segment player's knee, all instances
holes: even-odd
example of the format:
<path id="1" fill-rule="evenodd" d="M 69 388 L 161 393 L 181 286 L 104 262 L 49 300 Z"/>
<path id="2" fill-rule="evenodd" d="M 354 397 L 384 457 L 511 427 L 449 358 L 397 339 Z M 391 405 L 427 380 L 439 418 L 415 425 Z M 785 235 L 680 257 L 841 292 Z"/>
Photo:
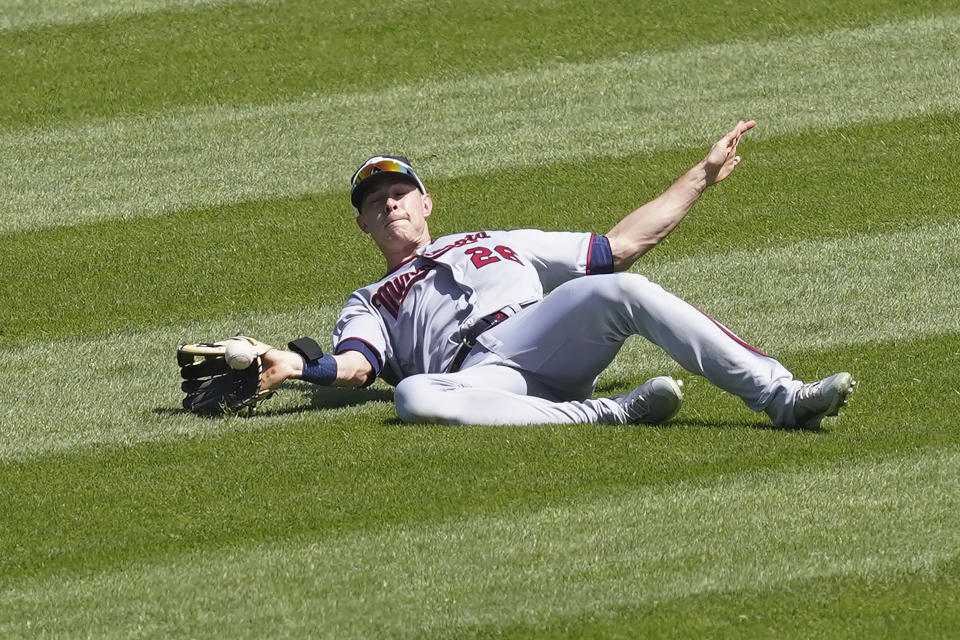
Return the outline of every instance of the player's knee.
<path id="1" fill-rule="evenodd" d="M 404 379 L 395 387 L 394 398 L 397 414 L 404 423 L 434 423 L 446 421 L 441 409 L 446 405 L 441 397 L 443 390 L 442 385 L 431 375 L 414 375 Z"/>
<path id="2" fill-rule="evenodd" d="M 422 399 L 422 393 L 420 389 L 423 385 L 416 379 L 421 376 L 411 376 L 400 381 L 395 387 L 394 396 L 395 407 L 398 415 L 403 422 L 410 423 L 422 422 L 421 409 L 424 405 Z"/>
<path id="3" fill-rule="evenodd" d="M 657 287 L 642 275 L 631 273 L 618 273 L 605 276 L 596 290 L 597 295 L 609 302 L 616 302 L 620 303 L 639 300 L 648 295 L 650 288 Z"/>

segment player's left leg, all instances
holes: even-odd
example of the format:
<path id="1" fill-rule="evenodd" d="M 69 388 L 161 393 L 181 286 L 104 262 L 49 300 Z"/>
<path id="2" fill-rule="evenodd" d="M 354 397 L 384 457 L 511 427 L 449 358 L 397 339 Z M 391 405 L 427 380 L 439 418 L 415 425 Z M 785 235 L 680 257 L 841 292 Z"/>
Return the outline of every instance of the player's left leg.
<path id="1" fill-rule="evenodd" d="M 658 424 L 672 417 L 680 407 L 682 396 L 676 382 L 667 377 L 655 378 L 623 397 L 564 401 L 548 400 L 552 392 L 528 374 L 503 364 L 501 358 L 479 347 L 468 359 L 464 368 L 455 373 L 414 375 L 403 380 L 396 387 L 394 399 L 398 414 L 405 422 L 422 423 L 501 425 L 592 423 L 621 424 Z"/>

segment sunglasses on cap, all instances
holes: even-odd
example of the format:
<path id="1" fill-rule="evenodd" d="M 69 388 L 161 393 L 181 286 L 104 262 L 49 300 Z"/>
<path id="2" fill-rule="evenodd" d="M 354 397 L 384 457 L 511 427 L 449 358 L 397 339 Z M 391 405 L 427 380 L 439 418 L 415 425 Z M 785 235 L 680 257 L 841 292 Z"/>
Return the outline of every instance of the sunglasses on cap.
<path id="1" fill-rule="evenodd" d="M 411 180 L 423 194 L 427 191 L 407 159 L 401 156 L 374 156 L 365 161 L 353 175 L 351 179 L 351 201 L 358 210 L 369 183 L 364 184 L 365 181 L 380 174 L 399 174 Z"/>

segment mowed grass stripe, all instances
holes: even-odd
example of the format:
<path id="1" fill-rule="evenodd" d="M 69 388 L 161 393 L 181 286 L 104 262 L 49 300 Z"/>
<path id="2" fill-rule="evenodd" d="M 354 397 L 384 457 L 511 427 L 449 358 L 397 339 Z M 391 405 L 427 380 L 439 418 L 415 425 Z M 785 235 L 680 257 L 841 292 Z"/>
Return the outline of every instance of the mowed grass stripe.
<path id="1" fill-rule="evenodd" d="M 0 32 L 55 25 L 61 25 L 113 18 L 118 16 L 135 15 L 172 9 L 181 10 L 232 4 L 254 4 L 267 2 L 270 0 L 74 0 L 70 2 L 51 2 L 47 0 L 5 0 L 0 7 Z"/>
<path id="2" fill-rule="evenodd" d="M 709 637 L 714 640 L 753 638 L 767 638 L 807 640 L 811 638 L 856 639 L 871 637 L 948 639 L 960 625 L 960 610 L 955 595 L 960 589 L 960 559 L 956 558 L 929 571 L 884 574 L 873 578 L 842 575 L 791 581 L 786 588 L 772 589 L 762 587 L 720 592 L 707 592 L 663 602 L 641 603 L 586 613 L 575 619 L 552 619 L 546 622 L 519 623 L 506 628 L 495 624 L 458 630 L 457 638 L 518 638 L 545 637 L 627 639 L 641 637 L 648 640 Z M 440 633 L 428 637 L 448 637 Z"/>
<path id="3" fill-rule="evenodd" d="M 314 335 L 323 343 L 327 342 L 339 309 L 331 307 L 276 314 L 226 316 L 210 321 L 136 333 L 119 334 L 91 339 L 57 340 L 2 352 L 14 357 L 32 375 L 26 386 L 7 375 L 0 377 L 0 391 L 18 399 L 0 406 L 3 437 L 0 441 L 0 460 L 26 458 L 66 449 L 137 444 L 146 441 L 195 436 L 232 429 L 260 428 L 271 421 L 264 415 L 256 421 L 207 419 L 181 414 L 180 378 L 175 359 L 178 344 L 220 339 L 241 332 L 279 346 L 301 335 Z M 311 386 L 300 384 L 270 400 L 273 422 L 282 421 L 287 412 L 311 407 Z M 378 399 L 361 391 L 356 397 L 360 400 Z"/>
<path id="4" fill-rule="evenodd" d="M 960 317 L 943 311 L 943 299 L 960 299 L 960 258 L 955 249 L 960 243 L 960 224 L 929 225 L 909 232 L 803 243 L 757 251 L 746 251 L 643 265 L 641 271 L 723 321 L 744 338 L 779 358 L 794 352 L 960 333 Z M 0 395 L 8 399 L 0 408 L 4 436 L 0 442 L 0 459 L 28 458 L 54 451 L 98 445 L 115 445 L 199 434 L 224 428 L 222 423 L 171 413 L 180 402 L 173 353 L 177 343 L 221 338 L 242 331 L 278 346 L 299 335 L 312 335 L 326 343 L 340 306 L 325 305 L 287 312 L 234 314 L 206 321 L 121 334 L 49 341 L 0 349 L 10 371 L 33 371 L 27 387 L 9 375 L 0 378 Z M 636 385 L 644 375 L 676 370 L 676 364 L 643 340 L 631 339 L 602 379 L 604 388 Z M 264 411 L 280 421 L 285 412 L 311 407 L 310 385 L 301 385 L 281 399 L 271 400 Z M 50 406 L 58 406 L 57 420 L 50 420 Z"/>
<path id="5" fill-rule="evenodd" d="M 832 370 L 853 364 L 861 383 L 852 406 L 818 433 L 776 430 L 733 398 L 699 381 L 688 380 L 686 404 L 676 420 L 661 428 L 570 425 L 517 428 L 397 426 L 391 405 L 378 401 L 377 391 L 317 390 L 309 411 L 244 420 L 193 420 L 211 425 L 191 436 L 172 436 L 160 441 L 79 449 L 0 465 L 0 579 L 89 571 L 202 547 L 213 548 L 246 542 L 321 537 L 331 533 L 486 514 L 538 510 L 579 495 L 611 495 L 642 486 L 734 476 L 747 471 L 780 469 L 881 455 L 901 455 L 920 449 L 959 446 L 954 417 L 960 410 L 960 385 L 953 356 L 960 348 L 960 336 L 943 336 L 927 340 L 891 342 L 791 355 L 808 373 L 814 366 Z"/>
<path id="6" fill-rule="evenodd" d="M 845 576 L 894 579 L 908 573 L 935 574 L 940 564 L 956 560 L 960 529 L 943 525 L 953 520 L 960 493 L 960 451 L 956 446 L 788 469 L 748 472 L 696 482 L 670 483 L 574 497 L 531 512 L 510 511 L 422 523 L 410 523 L 216 549 L 206 547 L 98 571 L 26 577 L 7 583 L 0 632 L 23 632 L 26 619 L 33 629 L 111 637 L 146 635 L 206 635 L 298 637 L 307 632 L 325 637 L 417 637 L 485 625 L 548 624 L 640 604 L 665 603 L 695 595 L 761 588 L 788 591 L 794 581 Z"/>
<path id="7" fill-rule="evenodd" d="M 78 335 L 138 332 L 228 314 L 275 311 L 341 304 L 348 291 L 383 277 L 385 263 L 373 244 L 357 229 L 345 190 L 324 195 L 254 201 L 123 221 L 107 221 L 0 236 L 0 300 L 0 343 L 10 344 Z M 708 192 L 680 228 L 636 266 L 644 272 L 650 264 L 692 256 L 711 261 L 716 253 L 788 245 L 801 241 L 890 232 L 956 220 L 952 199 L 958 188 L 951 165 L 938 160 L 954 153 L 954 133 L 960 126 L 960 113 L 742 142 L 744 160 L 734 177 Z M 684 169 L 703 157 L 703 144 L 693 148 L 513 170 L 442 180 L 423 174 L 436 202 L 430 225 L 434 236 L 483 228 L 535 228 L 606 232 L 629 210 L 660 193 Z"/>
<path id="8" fill-rule="evenodd" d="M 119 118 L 72 127 L 48 127 L 9 132 L 0 136 L 0 232 L 144 215 L 242 200 L 342 189 L 344 177 L 368 154 L 382 150 L 401 151 L 414 158 L 427 175 L 443 177 L 482 173 L 494 169 L 625 155 L 710 141 L 740 115 L 764 122 L 754 137 L 836 128 L 856 123 L 956 111 L 960 101 L 960 88 L 951 80 L 960 73 L 960 52 L 952 45 L 960 17 L 945 16 L 759 42 L 743 41 L 573 64 L 558 64 L 454 80 L 401 85 L 373 92 L 321 96 L 313 99 L 254 106 L 216 106 L 151 117 Z"/>
<path id="9" fill-rule="evenodd" d="M 731 318 L 745 335 L 755 335 L 776 349 L 810 349 L 929 335 L 960 332 L 960 314 L 943 313 L 943 304 L 960 291 L 950 282 L 960 271 L 960 223 L 924 226 L 913 231 L 885 234 L 868 234 L 828 240 L 801 242 L 779 247 L 722 253 L 709 257 L 681 258 L 636 269 L 693 303 L 702 300 L 718 318 Z"/>
<path id="10" fill-rule="evenodd" d="M 563 61 L 584 62 L 626 54 L 742 39 L 759 40 L 845 27 L 857 27 L 956 12 L 955 0 L 927 0 L 907 4 L 893 0 L 875 0 L 867 6 L 855 0 L 809 0 L 801 5 L 784 0 L 751 3 L 732 13 L 728 4 L 706 5 L 695 0 L 678 0 L 662 6 L 649 3 L 626 5 L 617 0 L 540 0 L 520 5 L 510 0 L 407 0 L 392 5 L 388 13 L 379 6 L 323 0 L 285 0 L 281 2 L 212 4 L 71 25 L 0 32 L 0 68 L 8 69 L 0 99 L 0 129 L 83 121 L 90 118 L 155 113 L 187 105 L 269 103 L 279 100 L 353 92 L 537 66 Z M 105 0 L 56 3 L 65 15 L 82 14 Z M 391 43 L 389 56 L 380 55 L 385 41 Z M 398 24 L 404 24 L 404 37 L 397 37 Z"/>

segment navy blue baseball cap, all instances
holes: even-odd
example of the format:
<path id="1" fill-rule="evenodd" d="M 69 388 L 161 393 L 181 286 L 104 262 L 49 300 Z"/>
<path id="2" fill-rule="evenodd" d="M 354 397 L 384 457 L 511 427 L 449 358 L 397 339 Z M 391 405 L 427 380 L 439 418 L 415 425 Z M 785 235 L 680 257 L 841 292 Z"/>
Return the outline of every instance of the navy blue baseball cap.
<path id="1" fill-rule="evenodd" d="M 364 196 L 385 177 L 401 177 L 417 187 L 420 192 L 425 194 L 426 190 L 407 158 L 403 156 L 395 156 L 379 155 L 367 159 L 353 175 L 351 179 L 351 201 L 354 207 L 359 209 Z"/>

